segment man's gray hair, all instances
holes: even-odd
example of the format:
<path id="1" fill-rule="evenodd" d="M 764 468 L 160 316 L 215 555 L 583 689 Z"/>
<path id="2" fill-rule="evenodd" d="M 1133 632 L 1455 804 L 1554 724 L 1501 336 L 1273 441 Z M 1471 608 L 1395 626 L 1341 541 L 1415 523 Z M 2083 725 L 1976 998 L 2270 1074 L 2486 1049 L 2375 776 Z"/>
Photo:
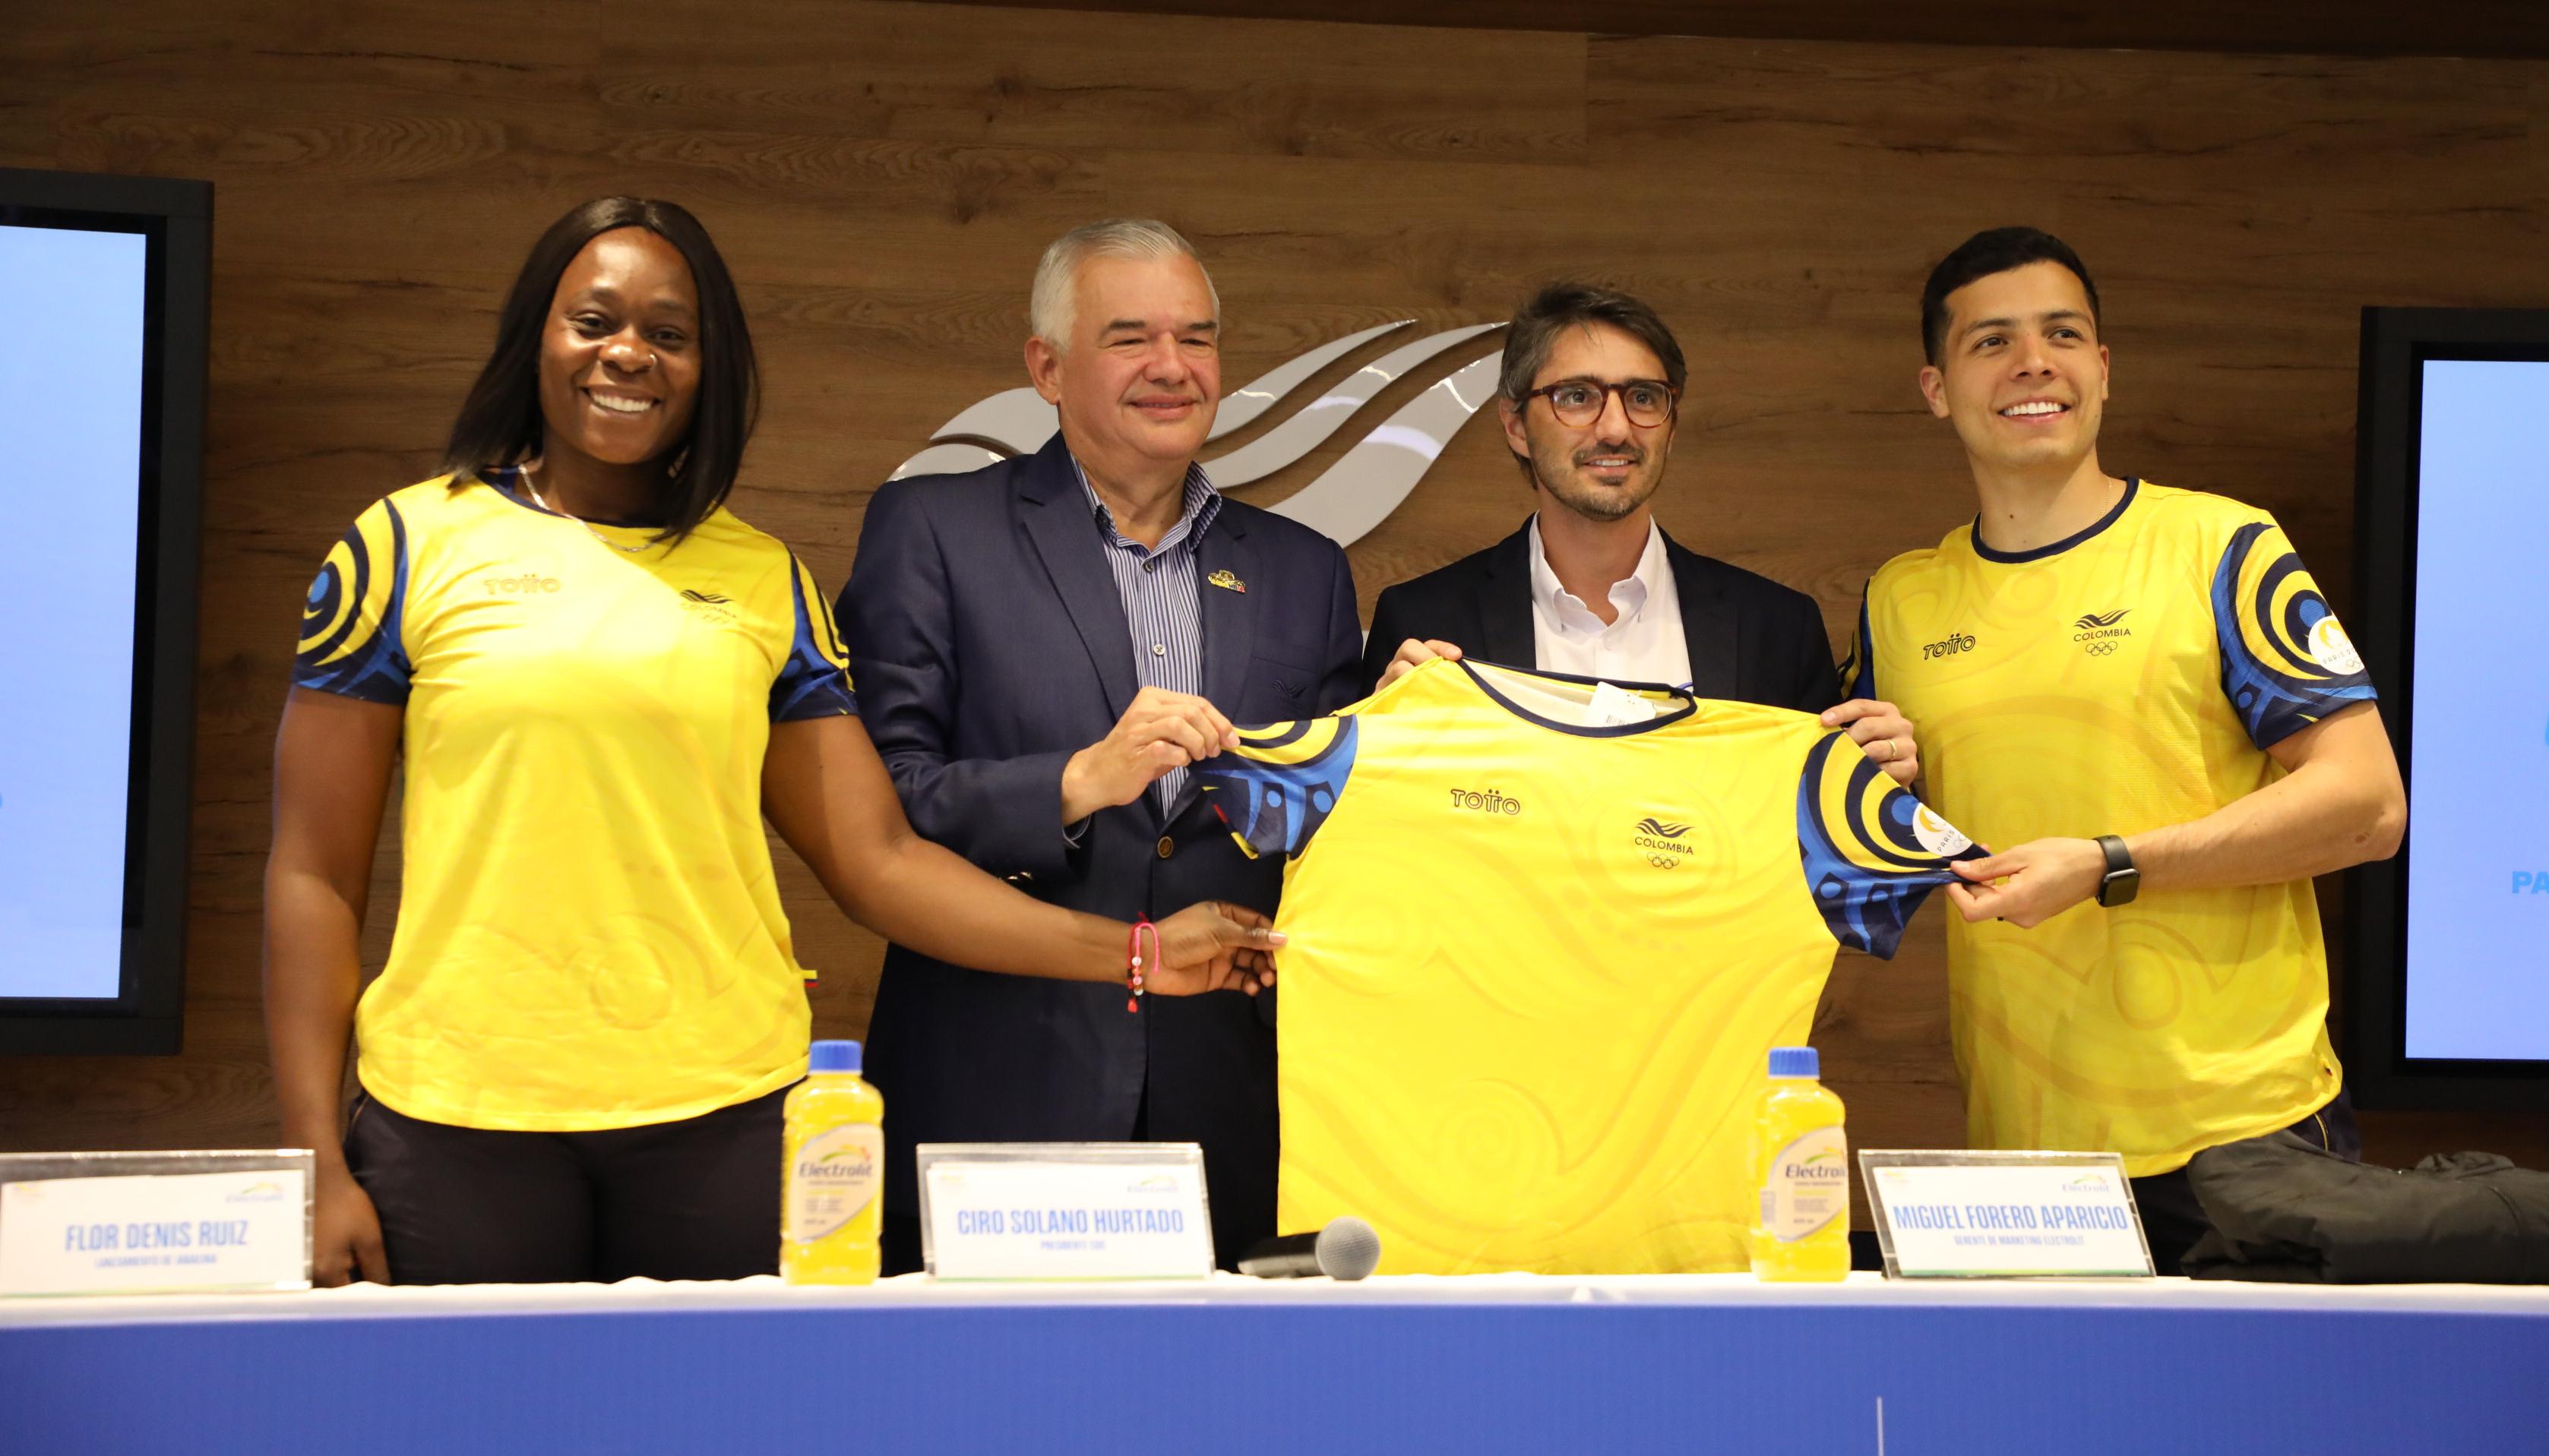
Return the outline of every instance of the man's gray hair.
<path id="1" fill-rule="evenodd" d="M 1162 259 L 1181 256 L 1195 260 L 1200 271 L 1203 267 L 1191 244 L 1170 226 L 1156 220 L 1116 220 L 1087 224 L 1062 234 L 1044 252 L 1034 275 L 1030 301 L 1030 330 L 1058 350 L 1067 348 L 1075 322 L 1077 277 L 1084 262 L 1095 257 Z M 1220 303 L 1207 269 L 1203 273 L 1217 322 Z"/>

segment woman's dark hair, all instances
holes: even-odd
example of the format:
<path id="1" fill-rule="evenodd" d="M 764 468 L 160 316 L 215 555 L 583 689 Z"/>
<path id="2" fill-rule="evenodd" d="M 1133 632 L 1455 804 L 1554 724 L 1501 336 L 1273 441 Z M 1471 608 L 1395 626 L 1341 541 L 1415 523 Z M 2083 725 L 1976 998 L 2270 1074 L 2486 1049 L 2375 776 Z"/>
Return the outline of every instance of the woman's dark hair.
<path id="1" fill-rule="evenodd" d="M 1930 274 L 1922 297 L 1922 327 L 1926 361 L 1935 367 L 1944 357 L 1948 322 L 1947 295 L 1981 278 L 2042 261 L 2052 261 L 2072 272 L 2082 285 L 2093 324 L 2101 322 L 2098 290 L 2076 252 L 2057 237 L 2031 227 L 2003 227 L 1976 233 L 1943 258 Z"/>
<path id="2" fill-rule="evenodd" d="M 541 339 L 557 287 L 568 266 L 596 236 L 617 229 L 637 227 L 667 239 L 687 261 L 699 300 L 700 381 L 692 421 L 677 449 L 660 509 L 663 540 L 682 540 L 729 496 L 758 413 L 757 366 L 747 324 L 731 275 L 704 227 L 689 211 L 669 201 L 610 196 L 583 203 L 558 220 L 534 243 L 502 308 L 495 347 L 461 407 L 444 451 L 443 468 L 463 479 L 535 457 L 542 445 L 538 375 Z"/>

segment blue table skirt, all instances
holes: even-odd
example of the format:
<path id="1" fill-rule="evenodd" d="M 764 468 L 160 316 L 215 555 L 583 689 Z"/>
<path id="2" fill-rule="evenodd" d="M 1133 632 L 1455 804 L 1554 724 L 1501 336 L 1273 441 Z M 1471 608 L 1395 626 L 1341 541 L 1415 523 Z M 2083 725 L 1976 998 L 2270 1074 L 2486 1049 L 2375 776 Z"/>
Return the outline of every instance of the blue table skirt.
<path id="1" fill-rule="evenodd" d="M 1888 1285 L 1864 1275 L 1841 1287 L 1759 1287 L 1745 1279 L 1415 1279 L 1269 1284 L 1223 1277 L 1210 1284 L 1091 1288 L 939 1287 L 915 1278 L 853 1291 L 792 1291 L 772 1281 L 526 1290 L 353 1290 L 246 1297 L 0 1301 L 0 1452 L 559 1452 L 1261 1451 L 1309 1456 L 1368 1451 L 2259 1452 L 2549 1451 L 2549 1292 L 2456 1288 L 2343 1291 L 2185 1284 Z"/>

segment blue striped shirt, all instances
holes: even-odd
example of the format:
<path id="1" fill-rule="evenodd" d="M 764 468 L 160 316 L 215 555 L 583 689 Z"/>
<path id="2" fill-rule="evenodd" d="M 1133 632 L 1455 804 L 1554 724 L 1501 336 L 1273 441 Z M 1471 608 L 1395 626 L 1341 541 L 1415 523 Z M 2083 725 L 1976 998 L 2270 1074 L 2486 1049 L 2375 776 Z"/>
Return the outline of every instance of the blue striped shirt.
<path id="1" fill-rule="evenodd" d="M 1190 463 L 1184 479 L 1181 514 L 1153 549 L 1124 536 L 1075 456 L 1072 463 L 1084 490 L 1124 611 L 1140 683 L 1185 694 L 1200 694 L 1202 647 L 1195 551 L 1221 508 L 1222 500 L 1199 464 Z M 1175 803 L 1189 772 L 1180 768 L 1165 774 L 1153 784 L 1163 807 Z"/>

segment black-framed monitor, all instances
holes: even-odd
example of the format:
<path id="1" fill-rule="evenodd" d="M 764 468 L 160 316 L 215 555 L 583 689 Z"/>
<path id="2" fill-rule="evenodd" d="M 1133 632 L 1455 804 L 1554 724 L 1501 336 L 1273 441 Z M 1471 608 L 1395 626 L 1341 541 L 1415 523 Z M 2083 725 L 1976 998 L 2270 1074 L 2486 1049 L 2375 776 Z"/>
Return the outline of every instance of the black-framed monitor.
<path id="1" fill-rule="evenodd" d="M 204 182 L 0 169 L 0 314 L 10 325 L 0 356 L 0 445 L 14 477 L 6 528 L 0 531 L 0 1053 L 171 1053 L 180 1046 L 212 189 Z"/>
<path id="2" fill-rule="evenodd" d="M 2349 884 L 2345 1022 L 2348 1080 L 2358 1101 L 2372 1107 L 2549 1108 L 2549 839 L 2538 832 L 2549 789 L 2549 658 L 2534 643 L 2534 603 L 2549 583 L 2549 310 L 2365 309 L 2358 420 L 2358 590 L 2348 625 L 2374 678 L 2409 792 L 2407 847 L 2392 861 L 2354 870 Z"/>

